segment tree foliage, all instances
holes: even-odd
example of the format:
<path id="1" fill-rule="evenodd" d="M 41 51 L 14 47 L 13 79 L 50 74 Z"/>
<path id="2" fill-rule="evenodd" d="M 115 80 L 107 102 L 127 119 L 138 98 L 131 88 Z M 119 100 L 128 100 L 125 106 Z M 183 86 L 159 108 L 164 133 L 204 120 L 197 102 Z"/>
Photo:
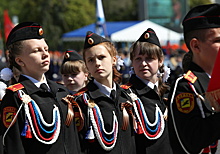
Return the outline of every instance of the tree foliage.
<path id="1" fill-rule="evenodd" d="M 21 1 L 13 0 L 8 1 L 6 0 L 1 0 L 0 5 L 0 15 L 3 16 L 3 10 L 7 9 L 11 18 L 15 14 L 19 17 L 19 22 L 28 21 L 34 21 L 39 23 L 43 26 L 45 33 L 47 41 L 51 50 L 56 50 L 60 48 L 61 43 L 60 39 L 62 34 L 64 33 L 81 27 L 93 23 L 95 20 L 95 4 L 93 4 L 88 0 L 78 1 L 80 0 L 48 0 L 50 1 L 40 0 L 33 1 L 27 0 L 19 0 Z M 1 28 L 3 29 L 3 24 L 1 24 Z M 0 23 L 3 23 L 3 20 L 1 20 Z"/>
<path id="2" fill-rule="evenodd" d="M 105 12 L 105 16 L 108 21 L 119 21 L 134 20 L 138 20 L 138 13 L 137 15 L 138 9 L 138 0 L 119 0 L 121 1 L 115 0 L 103 0 L 103 5 Z"/>
<path id="3" fill-rule="evenodd" d="M 189 0 L 189 4 L 190 8 L 192 8 L 199 5 L 206 4 L 211 4 L 212 3 L 211 0 Z"/>

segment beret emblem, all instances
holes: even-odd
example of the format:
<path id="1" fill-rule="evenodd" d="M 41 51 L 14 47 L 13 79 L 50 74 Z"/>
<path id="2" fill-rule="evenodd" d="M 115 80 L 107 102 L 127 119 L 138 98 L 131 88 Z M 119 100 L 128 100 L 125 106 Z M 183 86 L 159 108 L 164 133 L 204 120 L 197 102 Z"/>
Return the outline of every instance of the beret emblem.
<path id="1" fill-rule="evenodd" d="M 148 39 L 150 36 L 149 32 L 148 34 L 147 32 L 144 36 L 145 39 Z"/>
<path id="2" fill-rule="evenodd" d="M 39 28 L 39 35 L 43 35 L 43 29 L 41 28 Z"/>
<path id="3" fill-rule="evenodd" d="M 94 42 L 95 41 L 91 38 L 90 39 L 89 37 L 88 42 L 91 46 Z"/>
<path id="4" fill-rule="evenodd" d="M 69 58 L 70 57 L 69 53 L 66 53 L 65 56 L 65 58 Z"/>

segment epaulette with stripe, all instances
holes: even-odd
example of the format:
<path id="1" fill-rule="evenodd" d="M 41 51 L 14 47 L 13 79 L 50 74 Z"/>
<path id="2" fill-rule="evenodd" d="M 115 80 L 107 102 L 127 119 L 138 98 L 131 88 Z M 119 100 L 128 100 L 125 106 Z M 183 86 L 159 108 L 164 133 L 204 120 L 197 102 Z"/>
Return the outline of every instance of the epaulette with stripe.
<path id="1" fill-rule="evenodd" d="M 76 93 L 72 95 L 75 96 L 73 97 L 78 96 L 84 93 L 88 90 L 87 87 L 85 87 L 81 89 Z"/>
<path id="2" fill-rule="evenodd" d="M 124 85 L 120 85 L 121 88 L 125 89 L 129 89 L 132 85 L 129 81 L 128 83 Z"/>
<path id="3" fill-rule="evenodd" d="M 196 83 L 194 82 L 197 80 L 197 76 L 196 76 L 189 70 L 184 76 L 185 79 L 192 83 Z"/>
<path id="4" fill-rule="evenodd" d="M 9 90 L 13 91 L 14 92 L 24 88 L 24 87 L 21 83 L 17 83 L 17 84 L 12 85 L 7 88 Z"/>

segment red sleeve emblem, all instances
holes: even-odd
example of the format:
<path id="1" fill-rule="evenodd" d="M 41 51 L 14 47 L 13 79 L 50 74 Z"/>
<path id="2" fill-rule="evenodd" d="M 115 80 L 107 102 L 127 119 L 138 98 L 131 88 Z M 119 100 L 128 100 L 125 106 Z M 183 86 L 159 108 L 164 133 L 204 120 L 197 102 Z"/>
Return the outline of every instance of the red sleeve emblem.
<path id="1" fill-rule="evenodd" d="M 192 93 L 181 93 L 175 97 L 177 108 L 180 112 L 185 113 L 189 113 L 193 110 L 195 105 L 194 96 Z"/>
<path id="2" fill-rule="evenodd" d="M 10 107 L 5 107 L 3 110 L 3 115 L 2 120 L 6 128 L 7 126 L 7 129 L 13 120 L 17 112 L 17 109 L 14 107 L 12 107 L 8 106 Z M 14 123 L 16 121 L 15 119 Z"/>

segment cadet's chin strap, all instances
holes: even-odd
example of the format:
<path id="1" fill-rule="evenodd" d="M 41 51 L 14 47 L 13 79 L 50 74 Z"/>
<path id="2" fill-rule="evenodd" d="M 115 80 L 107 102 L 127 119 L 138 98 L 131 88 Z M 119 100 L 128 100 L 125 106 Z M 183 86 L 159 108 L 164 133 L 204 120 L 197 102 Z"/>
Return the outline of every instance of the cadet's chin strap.
<path id="1" fill-rule="evenodd" d="M 172 116 L 173 125 L 177 136 L 179 142 L 184 151 L 188 154 L 190 154 L 190 152 L 188 152 L 181 141 L 181 140 L 179 136 L 178 131 L 176 126 L 174 117 L 173 110 L 172 106 L 176 90 L 178 82 L 185 76 L 182 76 L 180 77 L 176 80 L 173 92 L 171 99 L 170 106 L 170 112 Z M 199 154 L 203 153 L 202 152 L 202 149 L 201 152 Z"/>

